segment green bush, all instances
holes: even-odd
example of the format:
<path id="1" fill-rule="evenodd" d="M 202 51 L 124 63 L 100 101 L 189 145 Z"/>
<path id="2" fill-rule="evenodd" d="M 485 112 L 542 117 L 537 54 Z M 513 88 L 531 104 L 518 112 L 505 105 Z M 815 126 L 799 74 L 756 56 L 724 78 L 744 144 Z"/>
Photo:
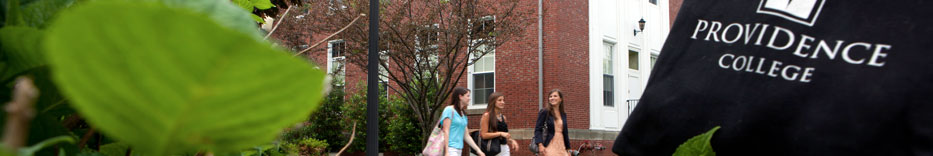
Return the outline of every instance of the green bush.
<path id="1" fill-rule="evenodd" d="M 353 126 L 348 124 L 355 123 L 356 125 L 356 131 L 355 140 L 347 150 L 347 152 L 361 152 L 365 151 L 366 125 L 367 100 L 366 85 L 359 83 L 358 88 L 361 88 L 349 98 L 343 106 L 341 106 L 341 111 L 345 117 L 342 123 L 347 123 L 343 127 L 344 133 L 348 136 L 351 132 Z M 386 144 L 387 120 L 386 120 L 389 113 L 388 105 L 388 100 L 386 96 L 380 96 L 379 99 L 380 102 L 379 107 L 379 122 L 380 132 L 379 141 L 380 147 L 379 151 L 384 152 L 387 148 Z M 342 144 L 346 144 L 346 139 L 340 143 Z"/>
<path id="2" fill-rule="evenodd" d="M 341 142 L 345 142 L 349 138 L 349 134 L 343 134 L 345 125 L 342 121 L 344 117 L 340 107 L 344 105 L 345 99 L 344 101 L 345 92 L 341 89 L 333 89 L 325 98 L 320 109 L 310 116 L 306 126 L 295 130 L 289 131 L 283 136 L 283 140 L 293 142 L 307 138 L 315 138 L 320 139 L 328 143 L 327 151 L 335 152 L 340 150 L 344 146 Z"/>
<path id="3" fill-rule="evenodd" d="M 308 139 L 303 139 L 297 142 L 284 144 L 282 148 L 283 148 L 286 153 L 290 155 L 311 156 L 316 156 L 327 155 L 326 147 L 328 147 L 328 143 L 324 141 L 311 138 L 306 138 Z"/>
<path id="4" fill-rule="evenodd" d="M 421 135 L 422 131 L 418 124 L 417 118 L 414 117 L 415 114 L 411 108 L 401 100 L 394 99 L 389 101 L 389 107 L 392 115 L 388 117 L 389 122 L 386 128 L 386 130 L 381 133 L 386 133 L 385 140 L 390 150 L 394 152 L 398 152 L 403 155 L 414 155 L 421 152 L 422 148 L 424 146 Z"/>

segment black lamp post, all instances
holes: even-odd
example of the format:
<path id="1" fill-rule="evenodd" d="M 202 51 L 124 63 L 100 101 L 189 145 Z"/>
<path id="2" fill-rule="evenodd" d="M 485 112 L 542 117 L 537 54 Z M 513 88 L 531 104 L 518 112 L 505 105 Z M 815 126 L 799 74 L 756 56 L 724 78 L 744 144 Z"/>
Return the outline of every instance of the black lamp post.
<path id="1" fill-rule="evenodd" d="M 642 32 L 644 29 L 644 27 L 646 22 L 643 18 L 638 21 L 638 26 L 639 28 L 635 30 L 634 31 L 634 35 L 637 35 L 638 32 Z"/>

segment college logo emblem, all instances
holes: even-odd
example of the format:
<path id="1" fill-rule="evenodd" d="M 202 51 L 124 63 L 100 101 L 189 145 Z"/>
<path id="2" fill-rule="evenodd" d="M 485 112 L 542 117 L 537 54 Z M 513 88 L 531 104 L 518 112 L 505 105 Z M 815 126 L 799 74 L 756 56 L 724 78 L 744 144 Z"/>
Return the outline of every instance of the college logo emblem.
<path id="1" fill-rule="evenodd" d="M 809 26 L 813 26 L 816 21 L 825 2 L 825 0 L 762 0 L 756 12 L 756 13 L 772 15 L 784 18 L 788 20 Z"/>

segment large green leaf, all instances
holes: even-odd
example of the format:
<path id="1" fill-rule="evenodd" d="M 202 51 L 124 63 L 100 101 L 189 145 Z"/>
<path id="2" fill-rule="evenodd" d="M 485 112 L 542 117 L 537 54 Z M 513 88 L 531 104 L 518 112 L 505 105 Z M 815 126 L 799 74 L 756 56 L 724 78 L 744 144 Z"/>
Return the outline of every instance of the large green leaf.
<path id="1" fill-rule="evenodd" d="M 109 144 L 103 145 L 100 148 L 99 152 L 104 155 L 109 156 L 122 156 L 126 155 L 127 150 L 130 148 L 128 144 L 122 143 L 113 143 Z"/>
<path id="2" fill-rule="evenodd" d="M 716 154 L 711 146 L 710 141 L 713 135 L 721 126 L 716 126 L 707 132 L 693 137 L 689 139 L 678 147 L 673 155 L 674 156 L 715 156 Z"/>
<path id="3" fill-rule="evenodd" d="M 268 9 L 274 6 L 273 5 L 270 1 L 271 0 L 250 0 L 257 9 L 263 10 Z"/>
<path id="4" fill-rule="evenodd" d="M 62 14 L 49 28 L 45 46 L 55 82 L 78 112 L 102 132 L 134 147 L 134 151 L 156 155 L 197 151 L 231 152 L 269 142 L 284 128 L 302 120 L 317 106 L 322 96 L 325 74 L 311 65 L 265 43 L 253 39 L 247 35 L 216 24 L 208 17 L 183 9 L 165 6 L 159 3 L 95 2 L 80 5 Z M 107 20 L 94 20 L 106 16 Z"/>
<path id="5" fill-rule="evenodd" d="M 7 64 L 6 70 L 0 73 L 0 81 L 6 82 L 8 80 L 12 80 L 12 77 L 28 70 L 45 64 L 45 62 L 41 50 L 41 45 L 43 32 L 35 28 L 22 26 L 7 26 L 0 29 L 0 49 L 4 54 L 6 58 Z"/>
<path id="6" fill-rule="evenodd" d="M 46 22 L 56 15 L 59 11 L 70 6 L 74 3 L 74 0 L 38 0 L 27 4 L 23 4 L 20 9 L 23 20 L 27 26 L 44 28 L 46 26 Z"/>

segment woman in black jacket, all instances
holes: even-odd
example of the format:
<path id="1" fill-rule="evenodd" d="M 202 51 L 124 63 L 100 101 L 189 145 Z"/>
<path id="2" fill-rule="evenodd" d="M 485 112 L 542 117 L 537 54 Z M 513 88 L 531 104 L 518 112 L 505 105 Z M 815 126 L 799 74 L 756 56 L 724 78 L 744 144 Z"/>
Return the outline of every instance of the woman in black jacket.
<path id="1" fill-rule="evenodd" d="M 566 116 L 564 109 L 563 99 L 563 95 L 559 90 L 555 89 L 549 93 L 549 103 L 545 108 L 539 112 L 535 130 L 534 142 L 538 145 L 538 151 L 540 155 L 549 156 L 568 156 L 569 154 L 567 150 L 570 148 Z"/>

